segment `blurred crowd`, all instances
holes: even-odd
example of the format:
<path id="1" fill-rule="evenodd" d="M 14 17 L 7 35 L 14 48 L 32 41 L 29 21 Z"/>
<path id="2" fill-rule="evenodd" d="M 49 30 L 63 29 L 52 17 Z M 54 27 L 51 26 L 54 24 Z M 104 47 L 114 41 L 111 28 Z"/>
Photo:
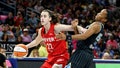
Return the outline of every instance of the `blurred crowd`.
<path id="1" fill-rule="evenodd" d="M 120 7 L 120 0 L 0 0 L 16 8 L 16 13 L 14 13 L 11 11 L 9 11 L 5 18 L 6 19 L 2 19 L 2 15 L 1 17 L 0 22 L 0 41 L 3 42 L 17 42 L 21 43 L 26 42 L 30 42 L 36 38 L 38 30 L 41 26 L 40 20 L 39 18 L 39 14 L 36 14 L 36 12 L 33 12 L 36 11 L 40 13 L 43 9 L 49 9 L 60 14 L 59 16 L 60 20 L 60 23 L 70 25 L 72 20 L 76 18 L 79 19 L 79 25 L 83 27 L 85 27 L 94 21 L 94 18 L 95 16 L 101 9 L 106 8 L 111 10 L 115 8 L 116 7 Z M 95 58 L 110 59 L 120 59 L 120 19 L 119 19 L 114 22 L 106 22 L 105 26 L 104 27 L 104 32 L 105 30 L 104 37 L 105 35 L 104 39 L 101 39 L 101 41 L 99 43 L 95 44 L 94 43 L 95 47 L 93 52 L 95 56 Z M 76 40 L 73 40 L 73 50 L 75 50 L 76 46 Z M 28 8 L 28 7 L 33 9 L 34 10 L 34 11 L 33 11 L 29 12 L 25 9 Z M 72 32 L 71 34 L 73 34 Z M 40 52 L 39 50 L 38 52 Z M 3 14 L 0 14 L 1 15 Z"/>

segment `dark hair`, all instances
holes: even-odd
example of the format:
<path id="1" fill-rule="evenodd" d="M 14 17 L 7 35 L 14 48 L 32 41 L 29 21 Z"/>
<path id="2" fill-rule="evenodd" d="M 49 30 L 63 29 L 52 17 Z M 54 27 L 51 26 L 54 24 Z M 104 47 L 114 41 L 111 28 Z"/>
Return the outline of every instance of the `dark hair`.
<path id="1" fill-rule="evenodd" d="M 4 67 L 4 63 L 6 59 L 6 58 L 1 52 L 0 55 L 0 66 L 4 68 L 5 66 Z"/>
<path id="2" fill-rule="evenodd" d="M 113 15 L 112 12 L 109 10 L 107 10 L 107 20 L 111 22 L 113 21 L 113 17 L 112 19 Z"/>
<path id="3" fill-rule="evenodd" d="M 8 40 L 8 35 L 4 33 L 1 38 L 3 40 L 1 41 L 7 42 Z M 6 35 L 7 38 L 6 39 L 4 38 Z"/>
<path id="4" fill-rule="evenodd" d="M 120 8 L 118 7 L 117 7 L 112 10 L 107 9 L 107 17 L 108 21 L 114 22 L 115 20 L 120 19 Z"/>
<path id="5" fill-rule="evenodd" d="M 50 17 L 52 18 L 51 23 L 55 24 L 59 22 L 58 14 L 50 10 L 46 9 L 41 12 L 48 12 Z"/>

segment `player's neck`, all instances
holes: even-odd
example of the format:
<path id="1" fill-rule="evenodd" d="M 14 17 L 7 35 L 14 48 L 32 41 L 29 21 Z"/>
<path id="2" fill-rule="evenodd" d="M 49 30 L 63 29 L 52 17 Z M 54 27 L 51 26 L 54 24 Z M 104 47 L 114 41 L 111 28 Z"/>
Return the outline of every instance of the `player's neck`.
<path id="1" fill-rule="evenodd" d="M 44 25 L 45 31 L 46 34 L 50 28 L 50 23 L 46 23 L 48 24 Z"/>

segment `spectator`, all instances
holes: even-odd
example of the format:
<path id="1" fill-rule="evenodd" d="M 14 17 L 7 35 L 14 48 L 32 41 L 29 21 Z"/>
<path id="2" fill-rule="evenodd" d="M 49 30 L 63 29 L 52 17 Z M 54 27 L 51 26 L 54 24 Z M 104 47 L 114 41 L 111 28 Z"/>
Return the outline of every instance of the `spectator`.
<path id="1" fill-rule="evenodd" d="M 0 41 L 2 41 L 2 37 L 4 33 L 3 33 L 2 29 L 3 31 L 3 25 L 1 23 L 0 28 Z"/>
<path id="2" fill-rule="evenodd" d="M 21 12 L 23 17 L 24 15 L 25 17 L 25 8 L 22 3 L 23 3 L 22 1 L 21 3 L 17 3 L 16 7 L 17 9 L 16 8 L 17 12 Z M 19 0 L 19 1 L 20 1 L 21 0 Z"/>
<path id="3" fill-rule="evenodd" d="M 23 30 L 23 34 L 21 36 L 22 38 L 22 42 L 31 42 L 32 40 L 31 36 L 30 36 L 27 28 L 26 28 L 24 29 Z"/>
<path id="4" fill-rule="evenodd" d="M 37 27 L 38 23 L 38 18 L 36 18 L 36 14 L 33 12 L 31 12 L 30 17 L 27 22 L 27 23 L 30 27 L 34 29 L 35 28 Z"/>
<path id="5" fill-rule="evenodd" d="M 19 27 L 22 23 L 23 25 L 23 17 L 21 12 L 19 10 L 17 13 L 17 17 L 16 15 L 14 18 L 15 25 L 14 23 L 15 27 Z"/>
<path id="6" fill-rule="evenodd" d="M 17 36 L 16 42 L 18 43 L 22 43 L 22 38 L 19 34 L 19 36 Z"/>
<path id="7" fill-rule="evenodd" d="M 45 8 L 40 4 L 42 3 L 38 2 L 37 3 L 34 7 L 34 9 L 38 11 L 39 12 L 40 12 Z"/>
<path id="8" fill-rule="evenodd" d="M 120 59 L 120 52 L 119 51 L 115 51 L 114 56 L 113 54 L 113 59 Z"/>
<path id="9" fill-rule="evenodd" d="M 0 53 L 4 55 L 5 56 L 6 56 L 6 52 L 5 54 L 6 51 L 5 48 L 1 47 L 0 48 Z"/>
<path id="10" fill-rule="evenodd" d="M 39 56 L 42 57 L 47 57 L 48 55 L 48 53 L 46 47 L 43 45 L 42 44 L 38 51 L 39 52 Z"/>
<path id="11" fill-rule="evenodd" d="M 9 33 L 7 34 L 8 36 L 8 42 L 15 42 L 16 40 L 15 36 L 12 30 L 14 28 L 10 26 L 9 27 Z"/>
<path id="12" fill-rule="evenodd" d="M 14 30 L 16 30 L 14 34 L 15 34 L 16 38 L 17 37 L 22 34 L 22 28 L 20 27 L 18 27 Z"/>
<path id="13" fill-rule="evenodd" d="M 38 48 L 34 48 L 36 49 L 33 49 L 29 57 L 35 57 L 33 58 L 37 57 L 41 57 L 39 55 Z"/>
<path id="14" fill-rule="evenodd" d="M 114 29 L 113 34 L 114 38 L 118 43 L 119 46 L 120 38 L 120 29 L 119 28 L 115 30 Z M 116 24 L 118 25 L 120 24 Z M 119 27 L 120 26 L 118 26 L 118 27 Z M 115 28 L 116 28 L 116 27 L 115 26 Z"/>
<path id="15" fill-rule="evenodd" d="M 8 34 L 8 42 L 15 42 L 16 40 L 16 39 L 13 33 L 11 32 L 12 33 Z"/>
<path id="16" fill-rule="evenodd" d="M 10 41 L 13 42 L 15 41 L 15 37 L 13 32 L 12 31 L 12 27 L 8 26 L 10 25 L 5 25 L 4 27 L 3 25 L 2 32 L 3 32 L 2 39 L 4 42 Z"/>
<path id="17" fill-rule="evenodd" d="M 5 51 L 6 51 L 4 48 L 0 47 L 0 68 L 11 68 L 12 66 L 9 60 L 6 59 Z"/>
<path id="18" fill-rule="evenodd" d="M 113 49 L 112 51 L 112 47 L 113 46 L 109 45 L 105 47 L 107 48 L 103 51 L 102 55 L 104 55 L 105 52 L 108 52 L 111 56 L 112 57 L 113 57 L 114 51 Z"/>
<path id="19" fill-rule="evenodd" d="M 5 49 L 1 47 L 0 48 L 0 68 L 6 68 L 6 63 L 5 62 L 6 58 L 4 52 L 5 54 Z"/>
<path id="20" fill-rule="evenodd" d="M 111 45 L 112 47 L 112 49 L 118 49 L 118 44 L 116 40 L 114 38 L 112 34 L 109 38 L 109 40 L 107 40 L 106 46 Z"/>
<path id="21" fill-rule="evenodd" d="M 6 58 L 1 52 L 0 55 L 0 68 L 6 68 L 6 63 L 5 62 Z"/>
<path id="22" fill-rule="evenodd" d="M 112 59 L 109 53 L 107 52 L 105 52 L 102 57 L 102 59 Z"/>
<path id="23" fill-rule="evenodd" d="M 5 21 L 5 24 L 7 24 L 11 26 L 15 25 L 14 24 L 14 20 L 13 13 L 11 12 L 9 12 L 8 16 Z"/>
<path id="24" fill-rule="evenodd" d="M 10 30 L 9 25 L 4 25 L 2 28 L 3 33 L 7 35 L 10 33 L 9 28 Z"/>
<path id="25" fill-rule="evenodd" d="M 2 36 L 2 42 L 7 42 L 8 40 L 8 35 L 4 33 Z"/>
<path id="26" fill-rule="evenodd" d="M 24 0 L 22 3 L 23 7 L 28 7 L 29 1 L 28 0 Z"/>
<path id="27" fill-rule="evenodd" d="M 42 57 L 47 57 L 48 55 L 48 54 L 44 41 L 43 41 L 39 44 L 41 45 L 38 50 L 39 52 L 39 56 Z"/>

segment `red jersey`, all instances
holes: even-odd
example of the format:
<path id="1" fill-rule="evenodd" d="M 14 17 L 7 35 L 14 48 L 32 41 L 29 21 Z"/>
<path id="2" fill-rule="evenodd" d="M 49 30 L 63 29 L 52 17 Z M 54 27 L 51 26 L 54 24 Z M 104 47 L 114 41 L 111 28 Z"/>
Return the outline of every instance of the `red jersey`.
<path id="1" fill-rule="evenodd" d="M 67 47 L 66 42 L 65 40 L 60 40 L 56 38 L 54 31 L 54 24 L 51 24 L 49 31 L 45 34 L 45 29 L 43 26 L 42 29 L 41 34 L 44 40 L 46 45 L 47 45 L 47 48 L 48 54 L 53 55 L 59 55 L 64 53 L 68 50 L 67 49 L 66 45 Z"/>
<path id="2" fill-rule="evenodd" d="M 17 18 L 15 15 L 14 20 L 16 20 L 14 25 L 17 26 L 18 26 L 22 23 L 20 22 L 24 20 L 23 19 L 22 17 Z"/>
<path id="3" fill-rule="evenodd" d="M 42 29 L 41 34 L 43 39 L 44 39 L 47 49 L 48 53 L 48 60 L 44 61 L 46 62 L 39 68 L 53 68 L 51 67 L 55 64 L 61 64 L 64 66 L 61 68 L 65 68 L 64 67 L 66 64 L 69 58 L 69 55 L 67 47 L 66 42 L 65 40 L 60 40 L 56 38 L 54 31 L 54 24 L 51 24 L 50 27 L 49 31 L 46 33 L 45 34 L 45 29 L 43 26 Z"/>

